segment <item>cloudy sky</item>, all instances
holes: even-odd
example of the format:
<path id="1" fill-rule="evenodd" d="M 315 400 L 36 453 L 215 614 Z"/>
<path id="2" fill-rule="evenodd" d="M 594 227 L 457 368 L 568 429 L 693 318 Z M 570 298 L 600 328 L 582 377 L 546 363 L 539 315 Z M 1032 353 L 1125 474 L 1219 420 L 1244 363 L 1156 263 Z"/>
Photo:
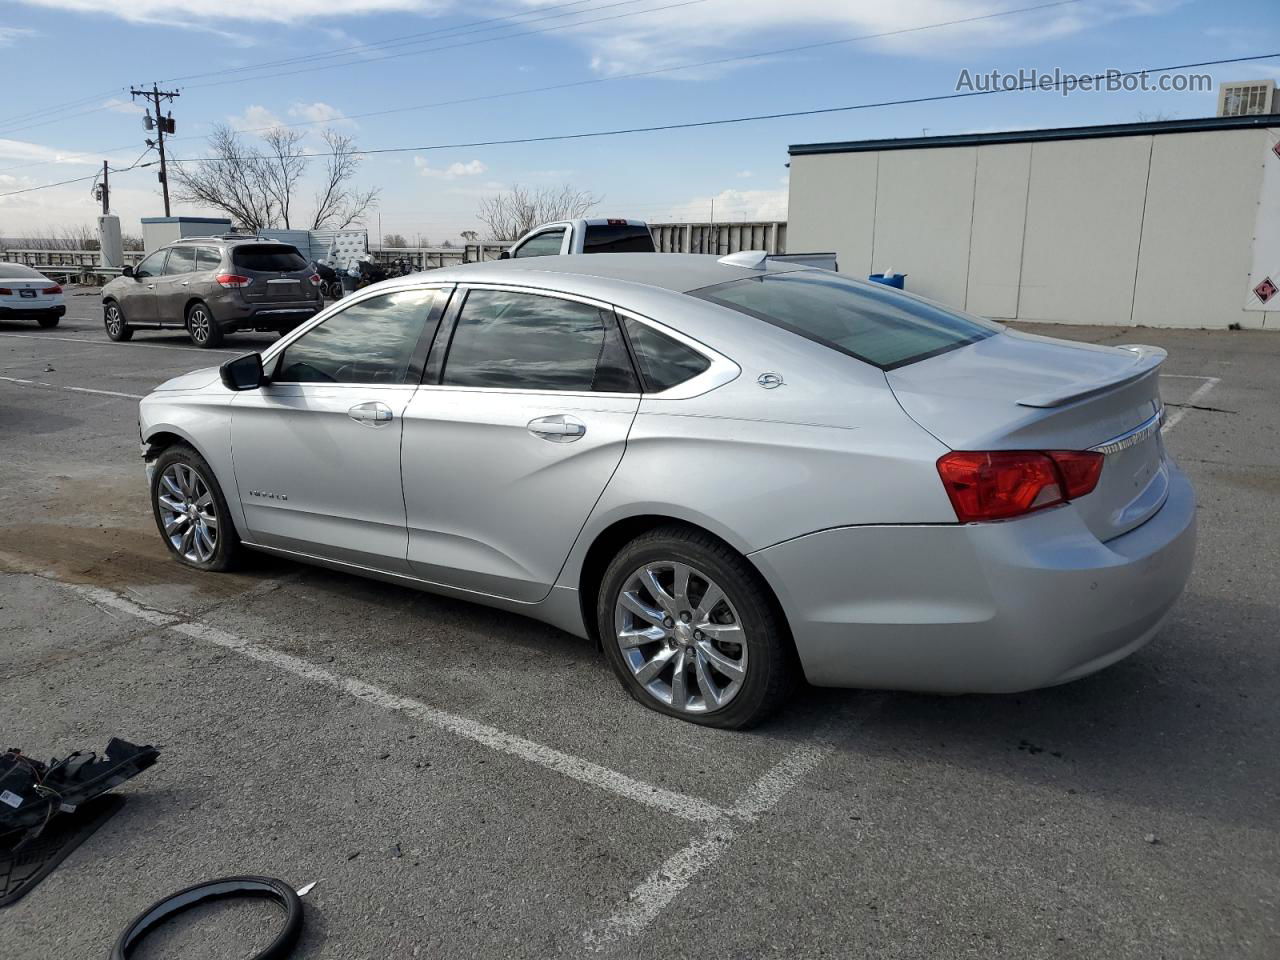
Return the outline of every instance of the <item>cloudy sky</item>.
<path id="1" fill-rule="evenodd" d="M 960 73 L 1057 69 L 1082 74 L 1259 54 L 1280 49 L 1280 28 L 1269 0 L 1241 0 L 1224 19 L 1221 5 L 1204 0 L 1085 0 L 963 23 L 957 21 L 1036 6 L 1031 0 L 534 0 L 10 0 L 0 23 L 0 70 L 6 92 L 0 112 L 0 194 L 92 174 L 103 159 L 127 167 L 144 150 L 141 112 L 128 88 L 153 82 L 183 92 L 172 108 L 179 127 L 171 155 L 198 158 L 212 124 L 229 123 L 251 135 L 275 124 L 295 125 L 317 150 L 326 124 L 353 135 L 361 148 L 416 148 L 370 156 L 363 162 L 361 184 L 382 186 L 381 230 L 439 241 L 479 227 L 474 217 L 478 200 L 515 183 L 536 187 L 570 183 L 604 198 L 597 214 L 662 220 L 707 219 L 714 203 L 716 220 L 786 217 L 786 147 L 793 143 L 1212 115 L 1213 93 L 1019 93 L 706 128 L 530 144 L 438 149 L 442 145 L 687 122 L 951 93 Z M 0 237 L 91 221 L 98 210 L 86 182 L 0 197 Z M 139 217 L 162 213 L 154 167 L 113 177 L 113 210 L 135 234 Z M 1280 60 L 1211 69 L 1215 81 L 1280 75 Z"/>

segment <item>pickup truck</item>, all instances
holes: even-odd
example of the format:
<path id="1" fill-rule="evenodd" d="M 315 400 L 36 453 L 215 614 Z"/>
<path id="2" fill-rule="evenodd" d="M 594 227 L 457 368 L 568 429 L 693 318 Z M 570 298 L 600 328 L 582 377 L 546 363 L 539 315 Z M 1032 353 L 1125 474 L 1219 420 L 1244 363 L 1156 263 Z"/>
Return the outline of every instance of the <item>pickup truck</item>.
<path id="1" fill-rule="evenodd" d="M 641 220 L 621 219 L 575 219 L 547 223 L 536 227 L 516 241 L 509 250 L 502 254 L 501 259 L 590 253 L 645 252 L 656 252 L 656 247 L 646 222 Z"/>

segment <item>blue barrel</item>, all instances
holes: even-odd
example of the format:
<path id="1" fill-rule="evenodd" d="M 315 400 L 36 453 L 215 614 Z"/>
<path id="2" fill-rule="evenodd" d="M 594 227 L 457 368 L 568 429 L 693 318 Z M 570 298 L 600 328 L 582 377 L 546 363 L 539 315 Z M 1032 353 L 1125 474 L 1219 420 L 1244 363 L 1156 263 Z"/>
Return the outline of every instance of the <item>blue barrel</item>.
<path id="1" fill-rule="evenodd" d="M 896 273 L 887 274 L 879 273 L 873 273 L 867 278 L 872 282 L 878 283 L 899 289 L 905 289 L 905 278 L 906 274 Z"/>

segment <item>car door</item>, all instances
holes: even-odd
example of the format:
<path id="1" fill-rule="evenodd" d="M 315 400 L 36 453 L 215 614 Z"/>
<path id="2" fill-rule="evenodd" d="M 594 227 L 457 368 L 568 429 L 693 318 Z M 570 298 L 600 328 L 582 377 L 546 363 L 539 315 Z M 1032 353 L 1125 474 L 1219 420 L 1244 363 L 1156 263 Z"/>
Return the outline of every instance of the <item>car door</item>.
<path id="1" fill-rule="evenodd" d="M 402 414 L 420 380 L 423 362 L 448 289 L 426 287 L 362 296 L 290 340 L 266 361 L 270 383 L 234 395 L 231 431 L 234 474 L 250 542 L 377 569 L 406 573 L 406 521 L 400 469 Z"/>
<path id="2" fill-rule="evenodd" d="M 158 313 L 156 293 L 158 283 L 164 272 L 165 261 L 169 252 L 168 248 L 162 248 L 143 259 L 134 270 L 133 275 L 134 284 L 124 286 L 119 297 L 127 321 L 132 324 L 155 324 L 158 320 Z"/>
<path id="3" fill-rule="evenodd" d="M 433 349 L 427 377 L 405 411 L 402 461 L 410 565 L 417 575 L 435 583 L 526 602 L 538 601 L 548 594 L 580 530 L 619 463 L 640 401 L 638 384 L 612 307 L 587 300 L 486 285 L 458 291 Z"/>
<path id="4" fill-rule="evenodd" d="M 184 325 L 186 306 L 191 297 L 190 282 L 196 266 L 196 247 L 181 243 L 170 248 L 162 275 L 155 280 L 156 287 L 155 298 L 158 321 L 170 325 Z"/>

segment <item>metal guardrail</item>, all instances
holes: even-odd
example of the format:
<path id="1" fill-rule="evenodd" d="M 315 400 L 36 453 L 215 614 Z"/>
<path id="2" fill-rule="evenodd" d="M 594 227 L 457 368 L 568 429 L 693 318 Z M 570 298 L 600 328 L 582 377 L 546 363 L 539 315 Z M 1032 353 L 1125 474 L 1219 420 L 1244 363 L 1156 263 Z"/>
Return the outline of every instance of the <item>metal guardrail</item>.
<path id="1" fill-rule="evenodd" d="M 101 253 L 97 250 L 75 249 L 50 249 L 6 248 L 0 250 L 0 261 L 18 263 L 35 268 L 42 266 L 57 267 L 85 267 L 101 270 Z M 132 265 L 140 262 L 144 255 L 144 251 L 136 250 L 126 250 L 123 254 L 124 263 Z"/>

